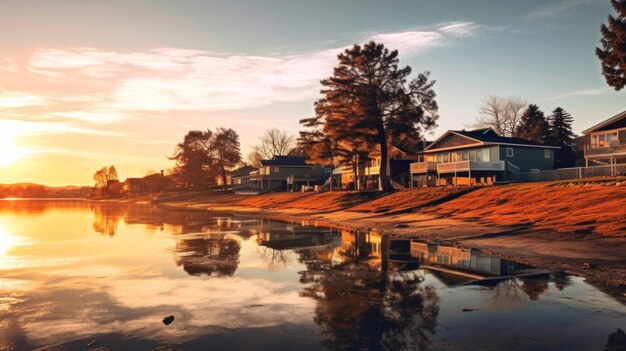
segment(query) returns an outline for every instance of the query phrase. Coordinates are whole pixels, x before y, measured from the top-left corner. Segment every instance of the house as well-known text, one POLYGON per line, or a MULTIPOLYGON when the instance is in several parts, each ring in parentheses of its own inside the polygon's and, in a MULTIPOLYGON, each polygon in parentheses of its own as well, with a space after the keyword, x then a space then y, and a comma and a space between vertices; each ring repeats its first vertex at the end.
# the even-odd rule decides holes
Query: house
POLYGON ((123 186, 123 190, 124 192, 129 194, 134 193, 139 193, 144 191, 145 187, 145 186, 144 182, 142 178, 128 178, 124 181, 123 186))
MULTIPOLYGON (((413 162, 417 161, 417 151, 410 151, 396 145, 392 145, 389 149, 389 163, 388 163, 390 178, 397 187, 402 187, 408 184, 410 165, 413 162)), ((372 151, 364 162, 362 167, 358 167, 356 175, 361 189, 380 189, 380 171, 382 158, 380 151, 372 151)), ((354 182, 355 172, 351 166, 342 166, 335 169, 333 172, 335 183, 343 190, 354 189, 354 182)))
POLYGON ((312 165, 307 163, 307 158, 299 156, 275 156, 271 159, 267 160, 261 160, 261 167, 251 171, 246 175, 233 176, 233 190, 257 193, 272 191, 297 191, 301 190, 303 186, 321 185, 327 180, 331 172, 330 168, 317 165, 312 165))
POLYGON ((555 152, 559 147, 545 145, 529 140, 518 138, 500 136, 491 128, 467 131, 463 130, 459 131, 450 130, 426 147, 421 156, 421 162, 411 163, 411 187, 417 187, 443 185, 467 185, 492 184, 498 181, 510 180, 513 174, 554 169, 555 152))
POLYGON ((603 121, 588 129, 583 131, 584 137, 584 154, 586 166, 620 164, 626 164, 626 111, 623 112, 603 121))
MULTIPOLYGON (((226 178, 226 182, 227 188, 232 188, 237 186, 241 186, 242 178, 248 176, 250 172, 256 170, 253 166, 246 165, 233 170, 227 171, 226 178)), ((223 187, 223 180, 220 174, 216 179, 218 186, 223 187)))

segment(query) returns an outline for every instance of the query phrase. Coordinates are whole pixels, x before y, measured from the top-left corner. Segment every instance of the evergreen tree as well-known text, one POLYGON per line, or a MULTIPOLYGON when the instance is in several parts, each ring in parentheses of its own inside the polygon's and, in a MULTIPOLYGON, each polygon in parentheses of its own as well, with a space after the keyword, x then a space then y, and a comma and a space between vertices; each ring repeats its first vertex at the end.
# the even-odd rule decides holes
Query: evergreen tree
POLYGON ((612 86, 617 92, 626 86, 626 0, 611 0, 612 5, 617 13, 617 18, 609 14, 607 24, 602 24, 601 29, 602 37, 600 41, 602 48, 596 48, 596 54, 601 61, 602 71, 608 85, 612 86))
POLYGON ((565 167, 572 166, 576 157, 573 145, 576 135, 572 131, 573 117, 561 107, 557 107, 548 118, 550 127, 551 141, 549 141, 555 145, 562 147, 555 152, 555 159, 557 167, 565 167))
POLYGON ((576 136, 572 131, 573 116, 566 111, 562 107, 557 107, 548 118, 549 125, 550 127, 551 141, 558 145, 571 145, 573 140, 576 136))
POLYGON ((209 177, 209 173, 214 160, 211 150, 211 143, 213 134, 211 130, 202 131, 198 130, 192 130, 185 135, 182 143, 177 144, 174 155, 168 159, 175 160, 177 169, 189 185, 196 189, 205 189, 209 177))
POLYGON ((362 46, 356 45, 338 56, 339 62, 332 76, 322 81, 324 97, 316 103, 316 115, 323 119, 323 129, 335 145, 349 145, 345 148, 356 154, 360 151, 370 151, 377 148, 381 155, 380 179, 383 191, 392 191, 388 163, 388 145, 410 134, 414 135, 432 128, 436 125, 438 107, 435 100, 436 94, 432 88, 435 82, 429 80, 429 72, 420 74, 413 80, 407 83, 407 78, 411 72, 411 67, 398 68, 398 51, 388 51, 382 44, 370 42, 362 46))
POLYGON ((515 135, 517 137, 535 141, 542 143, 546 143, 550 142, 550 128, 544 114, 537 105, 531 103, 525 111, 521 118, 521 121, 517 128, 515 135))
POLYGON ((240 150, 239 136, 235 130, 228 128, 217 128, 213 136, 211 144, 211 148, 214 153, 214 166, 221 177, 224 189, 225 191, 227 188, 227 180, 226 171, 233 168, 242 162, 240 150))

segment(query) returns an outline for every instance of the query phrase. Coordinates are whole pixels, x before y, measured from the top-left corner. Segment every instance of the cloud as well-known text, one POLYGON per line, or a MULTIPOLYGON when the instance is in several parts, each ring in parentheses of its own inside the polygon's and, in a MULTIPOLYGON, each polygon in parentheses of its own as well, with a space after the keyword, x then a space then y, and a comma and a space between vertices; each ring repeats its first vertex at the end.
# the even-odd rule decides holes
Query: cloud
MULTIPOLYGON (((94 108, 101 110, 119 111, 228 110, 258 107, 278 102, 296 102, 314 98, 319 92, 319 80, 331 74, 337 55, 346 48, 340 47, 301 54, 269 56, 222 54, 203 51, 172 48, 160 48, 145 52, 123 53, 82 47, 63 49, 42 49, 35 52, 27 66, 33 75, 55 80, 60 84, 80 84, 95 87, 100 86, 110 91, 101 91, 105 98, 94 103, 94 108)), ((451 22, 424 28, 388 33, 378 33, 358 42, 374 40, 400 52, 403 58, 447 45, 477 32, 481 28, 470 22, 451 22)))
POLYGON ((118 137, 125 136, 125 133, 108 131, 96 129, 80 127, 68 122, 44 121, 20 120, 4 118, 0 118, 0 130, 11 131, 11 134, 16 136, 29 135, 53 135, 76 134, 102 136, 114 136, 118 137))
POLYGON ((10 58, 6 57, 1 59, 0 60, 0 71, 2 71, 12 73, 16 73, 18 72, 17 67, 14 60, 10 58))
POLYGON ((537 10, 536 10, 525 17, 532 19, 543 19, 553 17, 562 16, 566 15, 566 11, 572 8, 593 3, 594 3, 594 0, 563 0, 561 1, 540 6, 537 10))
POLYGON ((42 96, 34 95, 27 93, 14 92, 8 93, 0 94, 0 108, 17 108, 31 106, 43 105, 47 102, 42 96))
POLYGON ((58 117, 63 119, 74 120, 92 123, 97 124, 109 124, 114 123, 125 120, 130 118, 129 114, 123 112, 113 111, 100 111, 96 110, 94 111, 72 111, 56 112, 50 113, 49 118, 54 118, 58 117))
POLYGON ((575 96, 595 96, 602 95, 614 92, 612 88, 605 87, 607 88, 588 89, 584 90, 578 90, 567 92, 557 95, 540 100, 544 101, 555 100, 575 96))

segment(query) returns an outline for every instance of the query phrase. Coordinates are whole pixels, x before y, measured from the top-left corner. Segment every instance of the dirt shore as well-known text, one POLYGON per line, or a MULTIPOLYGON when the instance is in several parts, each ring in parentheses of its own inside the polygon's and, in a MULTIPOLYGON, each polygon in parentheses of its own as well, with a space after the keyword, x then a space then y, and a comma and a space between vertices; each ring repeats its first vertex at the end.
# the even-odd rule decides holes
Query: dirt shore
POLYGON ((586 277, 591 283, 613 286, 623 300, 626 289, 626 179, 577 182, 562 182, 506 185, 481 188, 443 188, 409 189, 387 194, 346 192, 306 193, 274 193, 255 196, 228 194, 193 194, 161 199, 154 202, 165 207, 237 213, 287 220, 315 220, 323 224, 378 231, 384 234, 403 235, 430 240, 440 240, 483 251, 539 267, 586 277))

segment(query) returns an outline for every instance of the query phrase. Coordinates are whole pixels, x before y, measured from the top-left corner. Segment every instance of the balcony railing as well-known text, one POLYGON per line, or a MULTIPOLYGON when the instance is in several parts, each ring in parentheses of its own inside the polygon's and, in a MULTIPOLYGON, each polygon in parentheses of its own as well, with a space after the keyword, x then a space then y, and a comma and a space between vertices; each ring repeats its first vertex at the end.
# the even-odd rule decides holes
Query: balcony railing
POLYGON ((366 167, 364 171, 364 175, 366 176, 375 175, 379 175, 380 173, 380 166, 372 166, 370 167, 366 167))
POLYGON ((585 156, 589 156, 608 155, 618 153, 626 153, 626 141, 620 141, 618 142, 614 142, 606 144, 597 144, 585 145, 584 152, 585 150, 585 156))
POLYGON ((437 173, 448 173, 462 171, 505 171, 505 161, 484 162, 474 161, 459 161, 457 162, 445 163, 441 163, 437 164, 437 173))
POLYGON ((410 172, 415 174, 416 173, 426 173, 430 171, 432 172, 436 172, 437 170, 437 163, 433 162, 417 162, 415 163, 411 163, 410 166, 410 172))

